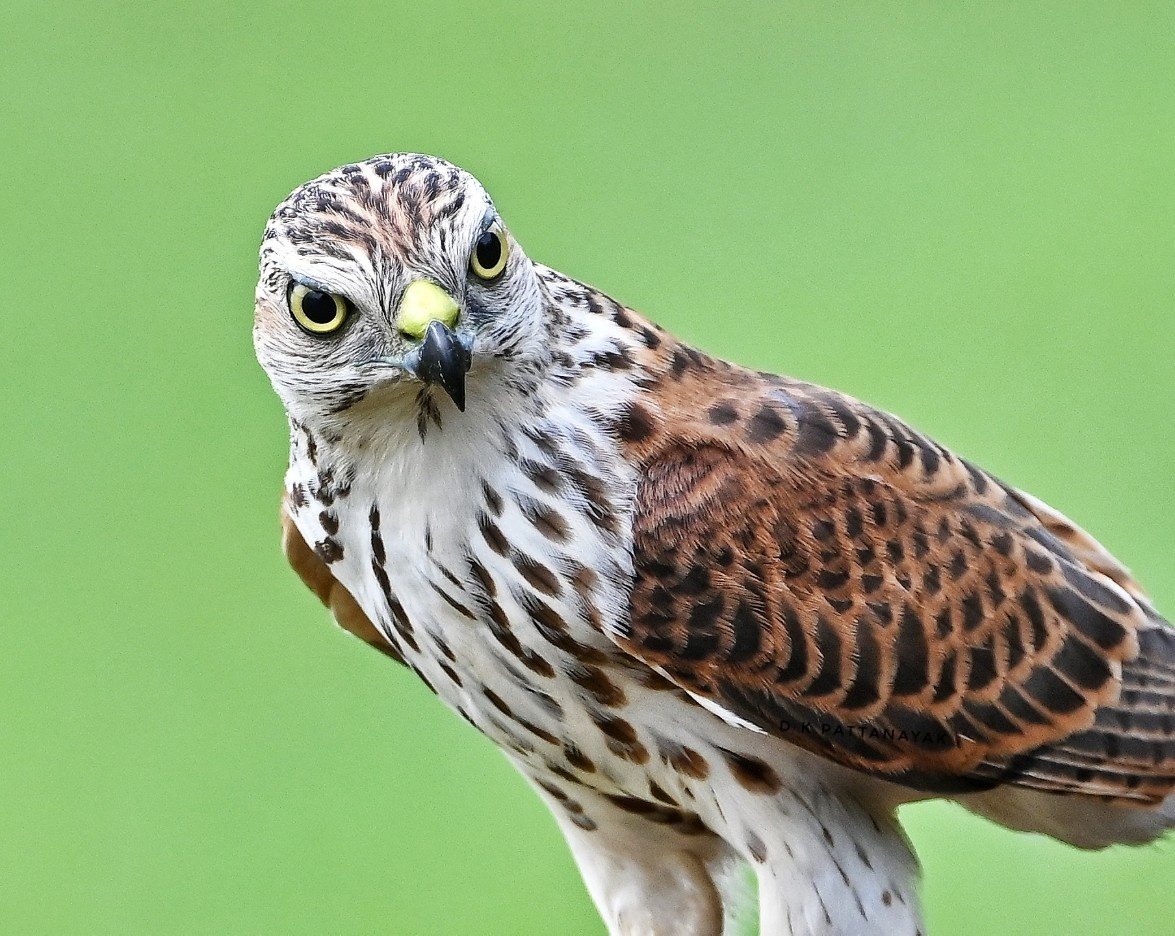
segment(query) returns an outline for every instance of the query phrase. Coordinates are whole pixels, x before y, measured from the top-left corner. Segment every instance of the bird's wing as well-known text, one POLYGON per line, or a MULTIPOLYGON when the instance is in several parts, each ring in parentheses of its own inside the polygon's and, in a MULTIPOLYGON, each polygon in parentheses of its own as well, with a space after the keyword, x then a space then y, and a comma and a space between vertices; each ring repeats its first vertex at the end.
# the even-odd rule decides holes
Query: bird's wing
POLYGON ((281 513, 281 541, 283 552, 291 566, 305 584, 331 612, 339 625, 371 646, 400 663, 404 662, 396 650, 378 631, 347 589, 334 577, 329 568, 306 542, 296 527, 288 508, 287 497, 283 497, 281 513))
POLYGON ((1160 620, 1129 573, 1089 535, 1038 501, 999 482, 899 421, 846 396, 805 383, 747 371, 665 343, 645 361, 653 376, 616 428, 638 470, 630 623, 612 636, 621 647, 695 695, 746 722, 855 768, 936 792, 982 789, 1002 782, 1152 802, 1175 787, 1175 633, 1160 620))

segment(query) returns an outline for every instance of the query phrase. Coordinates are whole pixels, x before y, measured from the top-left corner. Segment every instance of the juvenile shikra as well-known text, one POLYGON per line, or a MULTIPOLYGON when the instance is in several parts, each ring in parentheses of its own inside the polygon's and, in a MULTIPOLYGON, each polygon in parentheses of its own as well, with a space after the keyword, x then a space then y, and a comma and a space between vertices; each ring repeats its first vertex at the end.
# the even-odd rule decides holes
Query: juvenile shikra
POLYGON ((295 569, 349 630, 409 668, 449 706, 500 747, 554 812, 610 933, 716 936, 729 916, 725 870, 746 862, 758 873, 762 933, 912 935, 921 932, 916 862, 894 816, 899 803, 941 795, 1012 828, 1042 832, 1083 848, 1152 841, 1175 821, 1175 636, 1124 567, 1064 516, 940 446, 896 418, 829 389, 732 365, 682 343, 648 319, 524 254, 478 180, 442 159, 397 153, 342 167, 299 187, 274 212, 265 230, 256 300, 255 350, 288 414, 291 442, 283 508, 285 549, 295 569))

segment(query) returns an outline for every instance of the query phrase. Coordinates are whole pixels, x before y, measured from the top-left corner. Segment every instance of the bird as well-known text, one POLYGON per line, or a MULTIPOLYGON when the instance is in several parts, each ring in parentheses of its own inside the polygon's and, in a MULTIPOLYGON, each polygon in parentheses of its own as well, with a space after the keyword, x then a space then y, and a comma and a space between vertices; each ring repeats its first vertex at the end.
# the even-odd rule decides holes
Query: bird
POLYGON ((340 167, 296 188, 270 216, 262 238, 253 335, 256 354, 287 414, 291 446, 281 505, 282 545, 291 566, 346 630, 413 672, 444 703, 500 748, 552 812, 610 935, 719 936, 740 910, 740 874, 754 870, 762 934, 925 934, 917 860, 895 814, 900 804, 942 797, 1014 830, 1041 833, 1083 849, 1152 842, 1175 824, 1175 634, 1125 566, 1071 520, 889 414, 829 388, 732 364, 691 346, 602 292, 528 258, 476 177, 439 157, 396 152, 340 167))

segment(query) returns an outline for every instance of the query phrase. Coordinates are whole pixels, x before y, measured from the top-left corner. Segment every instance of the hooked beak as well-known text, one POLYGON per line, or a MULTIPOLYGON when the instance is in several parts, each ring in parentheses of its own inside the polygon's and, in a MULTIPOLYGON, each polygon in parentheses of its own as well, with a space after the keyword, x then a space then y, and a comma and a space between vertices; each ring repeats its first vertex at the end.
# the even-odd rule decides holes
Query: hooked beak
POLYGON ((465 411, 465 375, 472 365, 471 342, 453 331, 459 312, 457 304, 446 291, 426 280, 417 280, 409 285, 402 298, 397 316, 400 332, 411 338, 424 340, 404 358, 403 365, 408 371, 427 384, 437 383, 451 398, 459 411, 465 411))
POLYGON ((465 411, 465 375, 471 365, 471 353, 452 330, 440 321, 434 320, 429 323, 423 343, 405 359, 405 365, 417 378, 428 384, 437 383, 451 398, 459 411, 465 411))

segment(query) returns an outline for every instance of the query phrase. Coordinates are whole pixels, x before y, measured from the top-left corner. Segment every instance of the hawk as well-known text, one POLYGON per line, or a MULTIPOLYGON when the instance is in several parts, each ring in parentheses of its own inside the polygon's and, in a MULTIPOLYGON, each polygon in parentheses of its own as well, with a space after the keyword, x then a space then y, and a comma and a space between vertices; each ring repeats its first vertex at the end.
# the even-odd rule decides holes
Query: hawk
POLYGON ((1014 829, 1041 832, 1083 848, 1153 841, 1175 822, 1175 635, 1125 568, 1074 523, 887 414, 830 389, 725 362, 689 346, 605 294, 528 259, 476 178, 439 158, 396 153, 345 166, 298 187, 271 215, 261 249, 254 338, 258 357, 288 413, 291 441, 282 515, 286 556, 343 627, 410 669, 450 707, 500 747, 552 810, 611 934, 719 934, 733 909, 727 869, 748 864, 758 873, 761 929, 764 934, 921 934, 916 861, 894 815, 898 804, 939 795, 1014 829))

